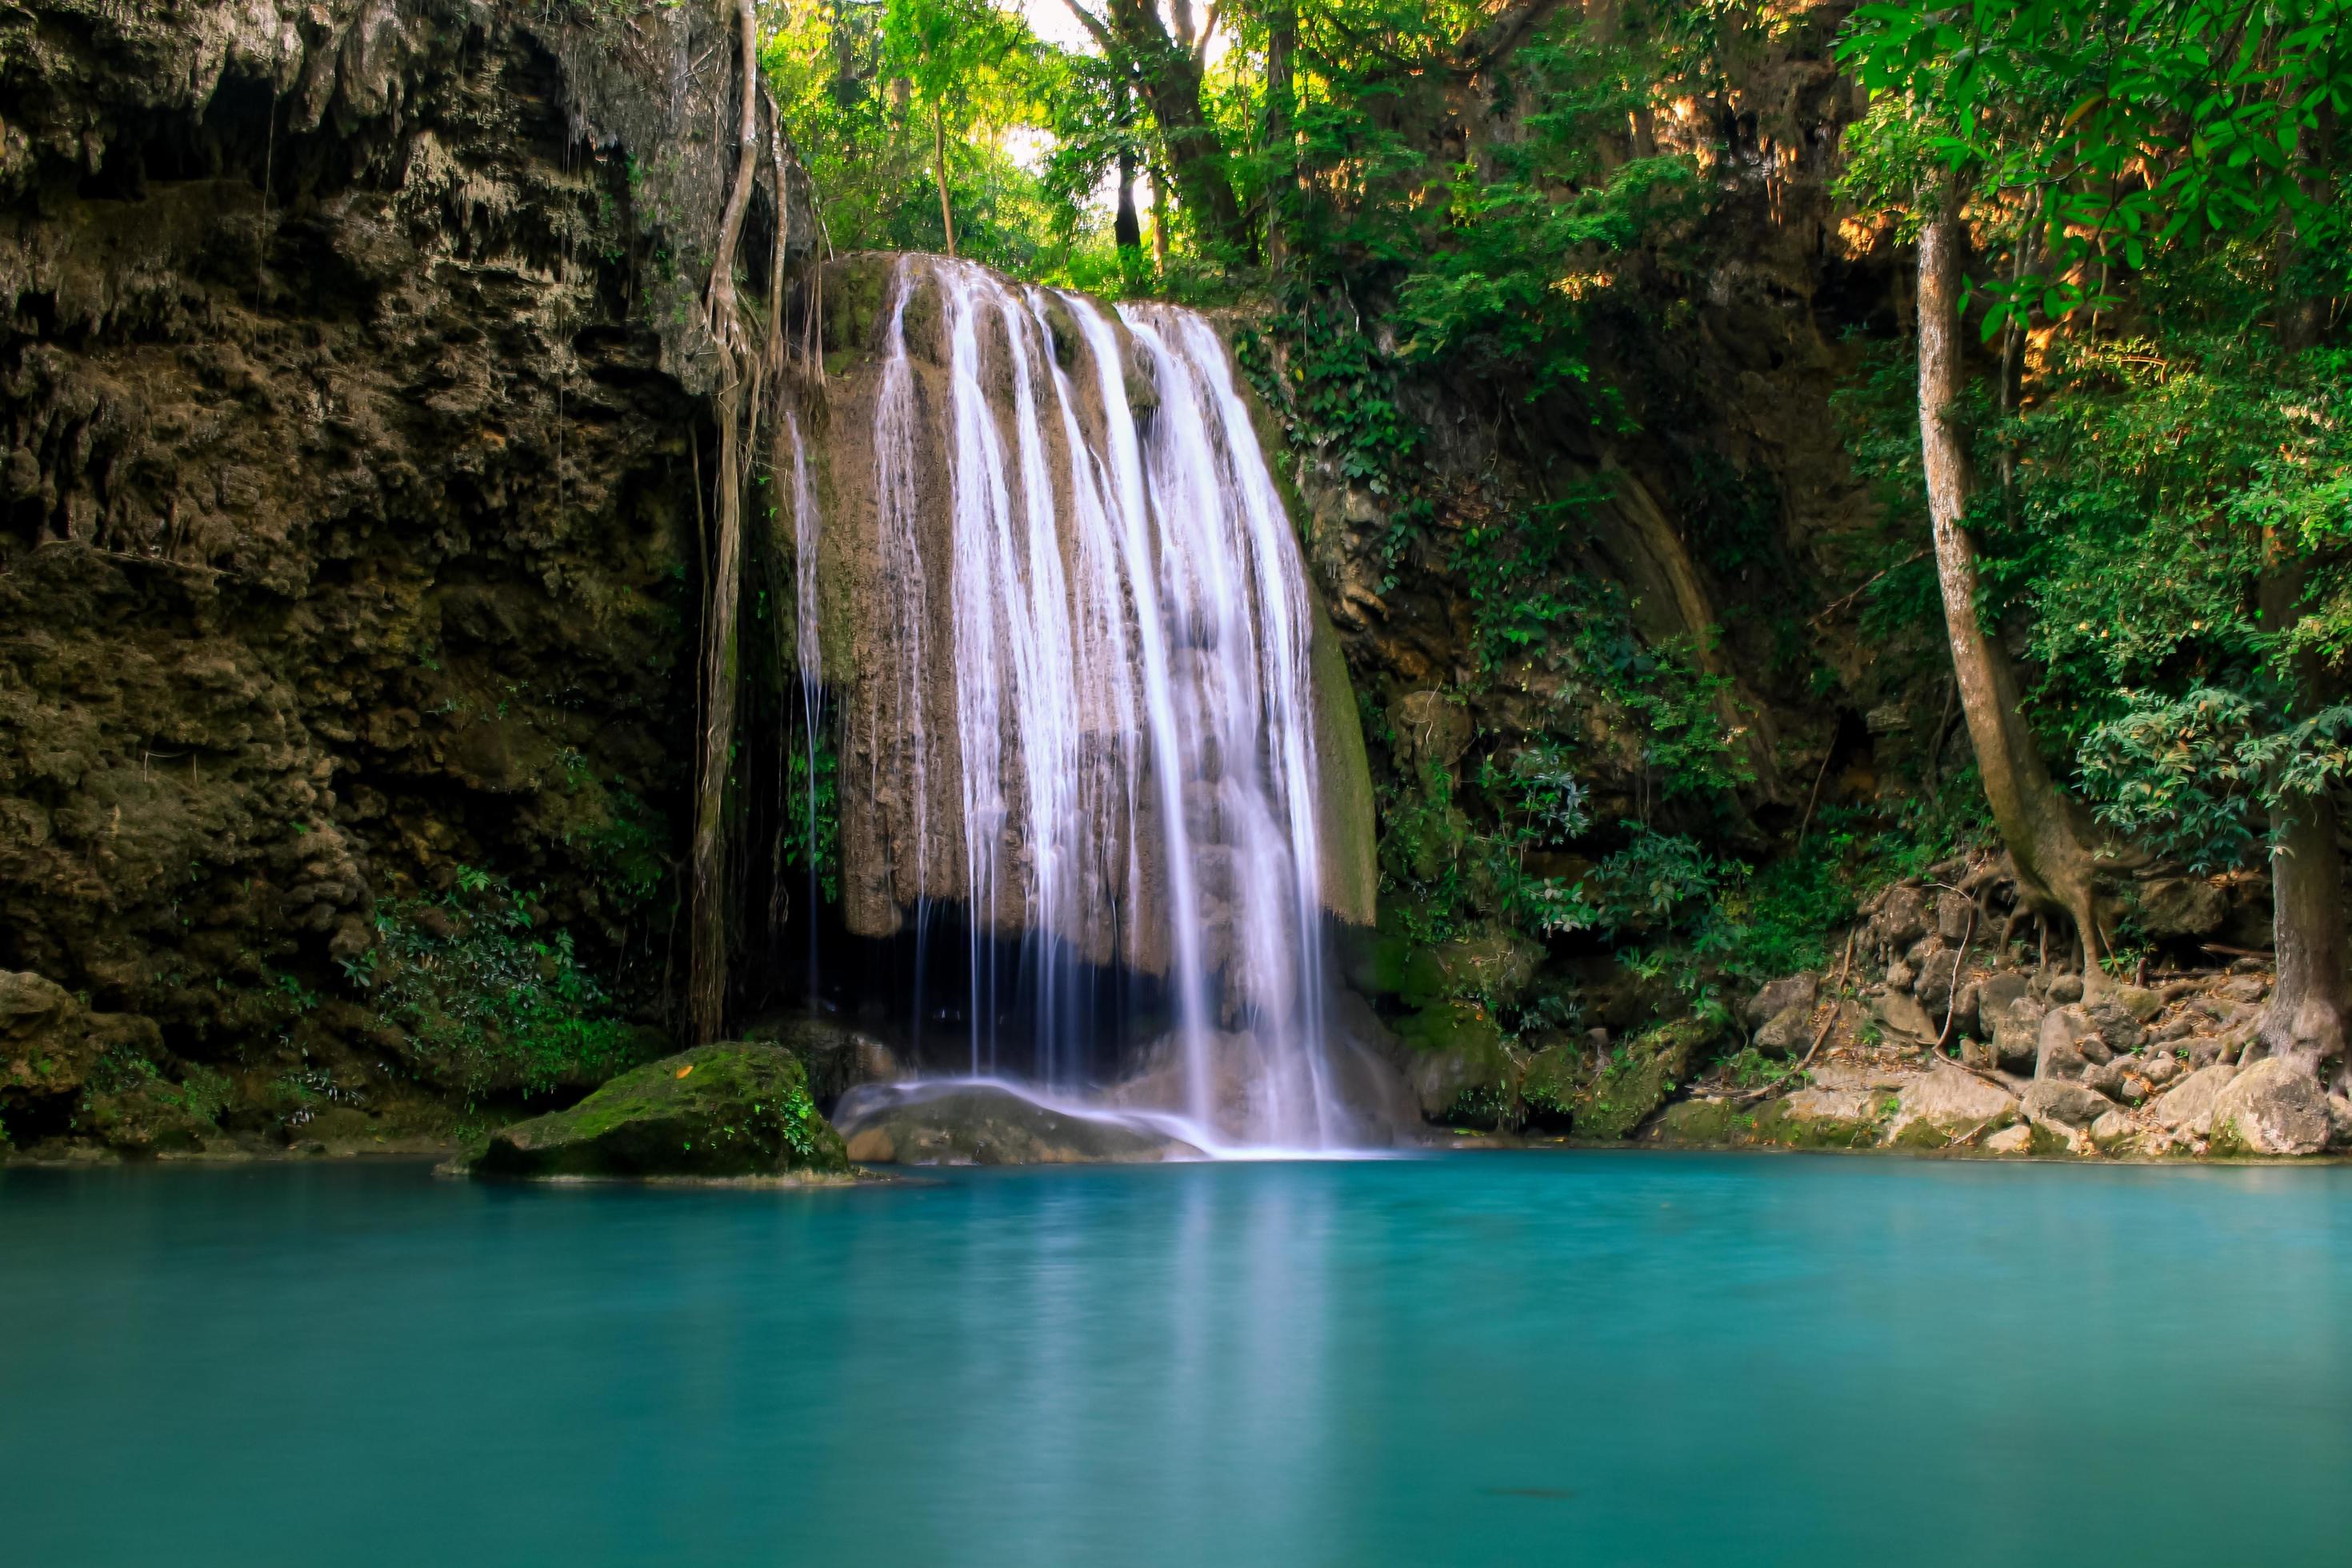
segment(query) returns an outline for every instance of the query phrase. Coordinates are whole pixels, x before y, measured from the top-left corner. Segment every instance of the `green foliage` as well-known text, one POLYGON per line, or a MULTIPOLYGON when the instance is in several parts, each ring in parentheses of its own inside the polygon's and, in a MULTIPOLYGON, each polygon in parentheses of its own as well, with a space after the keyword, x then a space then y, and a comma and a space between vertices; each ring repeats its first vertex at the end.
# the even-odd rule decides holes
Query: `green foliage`
POLYGON ((829 727, 819 725, 813 773, 810 752, 804 745, 789 748, 786 756, 786 795, 779 829, 785 863, 804 875, 815 874, 824 898, 830 902, 840 899, 838 763, 829 727))
POLYGON ((467 868, 447 897, 391 900, 377 908, 377 942, 363 958, 344 967, 383 1019, 405 1035, 408 1054, 423 1075, 474 1098, 499 1094, 536 1095, 564 1086, 598 1082, 646 1056, 645 1033, 614 1016, 614 1003, 597 978, 579 962, 569 930, 549 930, 536 898, 514 889, 499 878, 467 868))

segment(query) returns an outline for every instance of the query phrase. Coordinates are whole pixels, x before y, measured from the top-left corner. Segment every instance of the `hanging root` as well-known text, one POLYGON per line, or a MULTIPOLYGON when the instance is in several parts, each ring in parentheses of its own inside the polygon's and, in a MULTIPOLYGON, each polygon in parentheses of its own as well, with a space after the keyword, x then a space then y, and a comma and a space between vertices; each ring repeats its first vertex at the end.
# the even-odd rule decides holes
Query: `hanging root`
MULTIPOLYGON (((698 1042, 716 1039, 724 1030, 728 968, 727 784, 735 737, 739 665, 738 618, 741 570, 741 512, 745 477, 747 378, 758 376, 759 367, 743 350, 749 335, 741 322, 734 276, 743 221, 757 171, 759 97, 756 26, 751 0, 732 0, 740 64, 738 155, 728 200, 721 216, 705 310, 719 368, 715 401, 719 440, 718 495, 704 631, 704 720, 691 862, 691 962, 688 999, 689 1032, 698 1042)), ((756 420, 755 387, 749 414, 756 420)))

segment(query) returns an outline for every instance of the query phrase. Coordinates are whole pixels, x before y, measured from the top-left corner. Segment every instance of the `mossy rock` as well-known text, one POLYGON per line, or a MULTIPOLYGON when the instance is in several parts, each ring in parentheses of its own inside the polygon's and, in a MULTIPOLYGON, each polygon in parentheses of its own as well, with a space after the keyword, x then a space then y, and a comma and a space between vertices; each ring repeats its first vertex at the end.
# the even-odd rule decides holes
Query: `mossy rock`
POLYGON ((1511 1052, 1496 1025, 1482 1006, 1468 1001, 1442 1001, 1430 1004, 1397 1024, 1396 1036, 1407 1048, 1404 1072, 1426 1118, 1450 1124, 1511 1130, 1519 1126, 1523 1116, 1520 1100, 1521 1063, 1511 1052))
POLYGON ((1575 1089, 1568 1110, 1572 1130, 1579 1136, 1596 1139, 1630 1137, 1685 1081, 1703 1053, 1719 1038, 1721 1025, 1692 1016, 1661 1025, 1637 1037, 1613 1054, 1607 1065, 1575 1089))
POLYGON ((74 1120, 76 1130, 126 1155, 194 1152, 221 1135, 219 1128, 183 1088, 151 1079, 111 1090, 91 1090, 74 1120))
POLYGON ((1756 1117, 1730 1100, 1692 1100, 1680 1101, 1666 1107, 1653 1124, 1652 1136, 1662 1142, 1689 1145, 1741 1146, 1756 1142, 1756 1117))
POLYGON ((1785 1099, 1769 1101, 1756 1113, 1753 1123, 1758 1140, 1779 1146, 1800 1149, 1846 1149, 1873 1147, 1878 1142, 1881 1123, 1870 1119, 1807 1114, 1785 1099))
POLYGON ((495 1134, 470 1166, 478 1174, 526 1177, 670 1177, 728 1178, 846 1172, 849 1163, 841 1138, 816 1110, 801 1062, 783 1047, 722 1042, 698 1047, 624 1073, 569 1110, 519 1122, 495 1134))

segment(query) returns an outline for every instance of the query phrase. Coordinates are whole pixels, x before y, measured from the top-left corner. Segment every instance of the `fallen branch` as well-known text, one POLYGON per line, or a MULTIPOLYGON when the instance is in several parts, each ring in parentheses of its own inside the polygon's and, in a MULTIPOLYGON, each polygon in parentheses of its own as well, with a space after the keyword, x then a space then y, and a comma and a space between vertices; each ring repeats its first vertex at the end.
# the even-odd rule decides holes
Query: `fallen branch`
POLYGON ((1959 974, 1971 942, 1978 911, 1975 900, 1969 901, 1969 912, 1962 941, 1954 959, 1948 991, 1946 1017, 1935 1045, 1939 1053, 1948 1042, 1956 1013, 1959 974))

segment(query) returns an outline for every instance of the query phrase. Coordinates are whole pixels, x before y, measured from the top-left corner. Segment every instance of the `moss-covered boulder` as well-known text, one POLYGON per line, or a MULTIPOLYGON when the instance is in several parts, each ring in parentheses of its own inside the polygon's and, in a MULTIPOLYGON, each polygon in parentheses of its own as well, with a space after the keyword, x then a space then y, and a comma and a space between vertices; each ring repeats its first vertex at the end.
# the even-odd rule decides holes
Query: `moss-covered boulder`
POLYGON ((849 1165, 841 1138, 816 1110, 801 1062, 783 1047, 754 1043, 722 1043, 700 1047, 641 1067, 617 1077, 571 1109, 520 1122, 499 1132, 470 1163, 475 1173, 517 1177, 677 1177, 724 1178, 844 1173, 849 1165))
POLYGON ((1721 1034, 1721 1024, 1690 1016, 1653 1027, 1598 1059, 1559 1046, 1539 1053, 1522 1089, 1530 1109, 1542 1121, 1590 1139, 1617 1139, 1630 1136, 1684 1084, 1721 1034))
POLYGON ((1522 1119, 1520 1094, 1521 1068, 1486 1009, 1473 1001, 1438 1001, 1426 1005, 1397 1024, 1395 1034, 1406 1049, 1402 1068, 1425 1118, 1453 1125, 1515 1129, 1522 1119))

